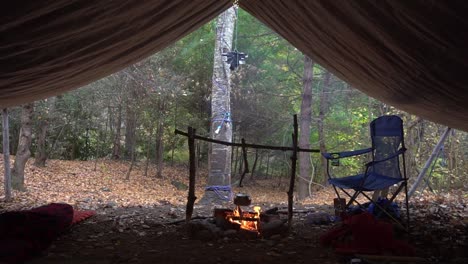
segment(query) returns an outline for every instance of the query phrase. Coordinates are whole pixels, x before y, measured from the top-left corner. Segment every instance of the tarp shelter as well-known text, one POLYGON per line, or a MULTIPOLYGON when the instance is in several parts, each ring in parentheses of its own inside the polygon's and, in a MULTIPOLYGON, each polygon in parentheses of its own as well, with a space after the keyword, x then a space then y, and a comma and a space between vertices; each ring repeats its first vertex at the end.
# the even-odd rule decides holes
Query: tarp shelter
MULTIPOLYGON (((371 96, 405 111, 451 127, 468 131, 468 1, 460 0, 410 0, 249 0, 240 0, 239 5, 279 34, 304 53, 353 86, 371 96)), ((19 0, 3 2, 0 11, 0 107, 8 107, 58 94, 80 87, 119 70, 162 49, 206 23, 231 6, 232 0, 155 0, 135 1, 113 0, 90 1, 76 0, 49 0, 35 1, 19 0)))

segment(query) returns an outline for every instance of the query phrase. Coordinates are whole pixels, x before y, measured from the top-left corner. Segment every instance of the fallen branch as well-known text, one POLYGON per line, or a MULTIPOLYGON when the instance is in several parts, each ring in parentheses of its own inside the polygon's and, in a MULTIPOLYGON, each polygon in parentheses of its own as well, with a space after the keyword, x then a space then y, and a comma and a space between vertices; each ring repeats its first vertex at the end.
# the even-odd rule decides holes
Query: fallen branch
MULTIPOLYGON (((162 225, 176 225, 187 221, 184 218, 183 220, 179 220, 171 222, 165 223, 160 224, 162 225)), ((206 219, 211 218, 213 217, 199 216, 194 216, 196 217, 191 217, 190 221, 191 220, 200 219, 206 219)))

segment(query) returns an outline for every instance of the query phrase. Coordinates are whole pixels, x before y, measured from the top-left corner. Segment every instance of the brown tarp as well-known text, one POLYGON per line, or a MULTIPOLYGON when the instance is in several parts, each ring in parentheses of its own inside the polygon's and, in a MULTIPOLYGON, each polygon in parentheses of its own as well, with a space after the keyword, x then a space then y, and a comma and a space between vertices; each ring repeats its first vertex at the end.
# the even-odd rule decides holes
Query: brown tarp
POLYGON ((208 22, 231 5, 230 0, 100 0, 96 1, 76 0, 16 0, 2 2, 0 10, 0 107, 8 107, 62 93, 82 86, 111 74, 160 50, 208 22))
MULTIPOLYGON (((239 0, 242 7, 274 30, 303 52, 355 87, 375 98, 409 112, 452 127, 468 131, 468 1, 404 0, 239 0)), ((74 89, 114 72, 165 47, 208 21, 230 6, 230 0, 165 0, 128 1, 112 0, 88 1, 72 0, 18 1, 3 2, 0 16, 0 107, 11 106, 74 89)))
POLYGON ((241 7, 277 32, 300 50, 344 80, 370 96, 403 110, 452 127, 468 131, 468 1, 442 0, 354 0, 301 0, 240 1, 241 7))

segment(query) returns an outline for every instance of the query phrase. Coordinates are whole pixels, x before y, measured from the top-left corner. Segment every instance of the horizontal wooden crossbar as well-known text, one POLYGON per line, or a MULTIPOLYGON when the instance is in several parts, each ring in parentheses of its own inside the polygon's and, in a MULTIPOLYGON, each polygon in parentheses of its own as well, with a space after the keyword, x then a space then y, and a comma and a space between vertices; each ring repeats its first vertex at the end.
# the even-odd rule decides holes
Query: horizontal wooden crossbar
MULTIPOLYGON (((293 147, 279 146, 257 145, 259 144, 250 144, 244 143, 246 144, 239 143, 229 142, 218 140, 213 139, 196 135, 194 135, 194 138, 200 140, 223 145, 230 146, 234 146, 241 147, 243 146, 248 148, 261 149, 275 150, 288 151, 294 151, 293 147)), ((319 153, 320 151, 321 150, 315 149, 306 149, 298 148, 297 152, 304 152, 319 153)), ((182 135, 188 137, 188 133, 180 130, 176 129, 174 134, 182 135)))

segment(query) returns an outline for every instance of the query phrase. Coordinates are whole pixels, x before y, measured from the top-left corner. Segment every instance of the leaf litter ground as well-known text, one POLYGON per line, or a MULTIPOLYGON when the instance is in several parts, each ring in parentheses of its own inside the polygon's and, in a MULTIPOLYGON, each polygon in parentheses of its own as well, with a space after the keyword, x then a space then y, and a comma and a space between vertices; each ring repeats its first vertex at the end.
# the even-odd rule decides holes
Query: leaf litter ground
MULTIPOLYGON (((28 165, 26 169, 26 192, 14 192, 14 201, 10 203, 0 202, 0 211, 28 209, 53 202, 68 203, 79 209, 96 209, 97 215, 74 227, 61 237, 41 256, 29 262, 34 264, 49 263, 347 263, 344 259, 334 254, 331 250, 320 247, 317 239, 334 225, 318 225, 306 224, 307 212, 322 212, 331 213, 334 194, 331 187, 316 190, 310 199, 296 204, 292 232, 285 236, 274 236, 269 239, 246 240, 237 238, 195 239, 189 237, 184 224, 174 224, 185 217, 186 189, 188 170, 185 166, 172 167, 168 166, 163 170, 163 178, 155 178, 155 168, 151 164, 148 171, 148 177, 144 176, 144 164, 138 164, 132 172, 129 181, 124 180, 130 163, 104 160, 97 163, 90 161, 72 161, 50 160, 44 169, 28 165)), ((466 192, 458 190, 442 195, 425 194, 412 200, 410 209, 412 217, 412 231, 408 241, 417 248, 417 256, 428 259, 430 263, 468 263, 467 248, 468 243, 467 196, 466 192)), ((234 192, 242 192, 251 195, 254 205, 260 205, 264 210, 276 207, 284 210, 287 205, 288 178, 270 179, 247 182, 243 188, 234 188, 234 192)), ((195 204, 194 217, 210 217, 215 206, 232 207, 232 204, 214 205, 203 205, 195 204)), ((197 177, 196 196, 203 197, 204 177, 197 177)), ((207 174, 202 171, 198 175, 207 174)))

